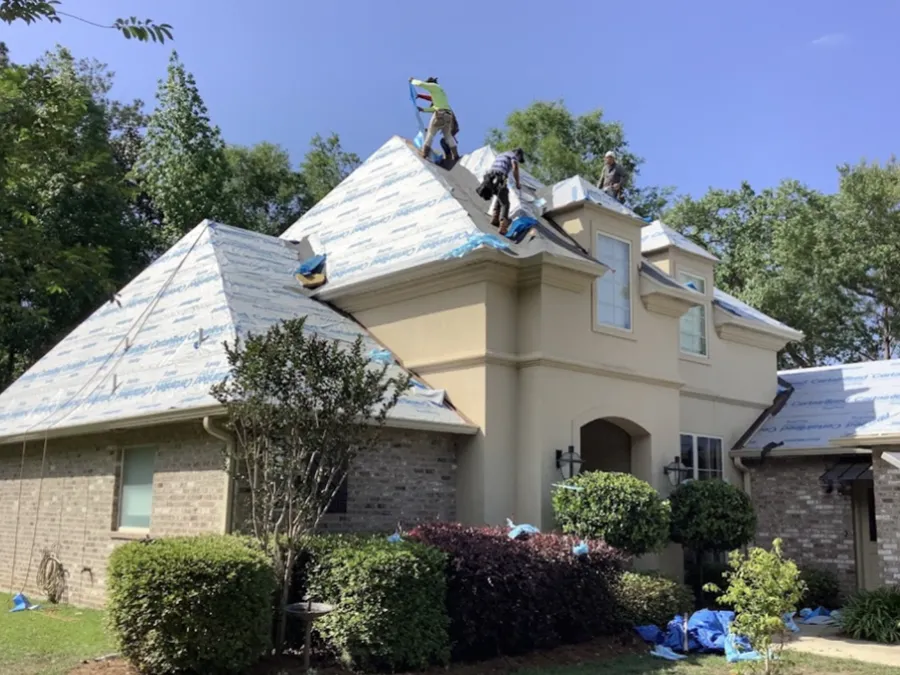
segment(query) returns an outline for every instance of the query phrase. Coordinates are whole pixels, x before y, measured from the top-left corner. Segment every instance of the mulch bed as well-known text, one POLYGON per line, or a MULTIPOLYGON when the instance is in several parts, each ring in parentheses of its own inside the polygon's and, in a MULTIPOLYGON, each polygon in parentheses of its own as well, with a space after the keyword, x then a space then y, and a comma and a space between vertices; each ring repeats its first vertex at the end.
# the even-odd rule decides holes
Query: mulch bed
MULTIPOLYGON (((452 675, 496 675, 514 673, 522 669, 591 663, 606 659, 642 652, 646 649, 641 642, 634 637, 627 635, 614 638, 603 638, 577 645, 570 645, 547 651, 532 653, 516 657, 503 657, 489 661, 471 664, 455 664, 448 668, 436 668, 419 675, 435 675, 439 673, 448 673, 452 675)), ((99 662, 86 662, 69 673, 69 675, 140 675, 122 659, 110 659, 99 662)), ((252 670, 248 675, 299 674, 303 672, 302 661, 298 657, 284 656, 275 659, 268 659, 252 670)), ((314 664, 319 675, 346 675, 348 671, 334 666, 324 667, 320 664, 314 664)))

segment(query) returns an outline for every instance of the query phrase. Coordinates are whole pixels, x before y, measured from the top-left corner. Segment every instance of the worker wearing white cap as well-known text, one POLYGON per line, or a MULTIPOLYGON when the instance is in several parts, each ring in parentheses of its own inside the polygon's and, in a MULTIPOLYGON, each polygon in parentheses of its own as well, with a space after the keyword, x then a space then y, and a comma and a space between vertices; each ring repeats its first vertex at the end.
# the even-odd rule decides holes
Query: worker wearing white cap
POLYGON ((617 164, 615 152, 607 151, 604 158, 605 162, 597 187, 616 199, 621 200, 622 193, 625 183, 625 173, 621 166, 617 164))

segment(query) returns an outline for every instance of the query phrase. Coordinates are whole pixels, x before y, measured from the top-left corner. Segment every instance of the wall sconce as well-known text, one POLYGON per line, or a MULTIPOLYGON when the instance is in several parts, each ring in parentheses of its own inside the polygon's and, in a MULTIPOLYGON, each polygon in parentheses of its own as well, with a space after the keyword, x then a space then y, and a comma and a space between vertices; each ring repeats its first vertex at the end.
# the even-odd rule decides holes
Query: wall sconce
POLYGON ((567 451, 563 451, 558 449, 555 451, 556 463, 556 468, 559 469, 564 479, 569 480, 580 473, 583 462, 579 454, 574 451, 574 447, 570 445, 567 451))
POLYGON ((672 486, 676 487, 687 479, 691 477, 693 473, 693 469, 682 464, 679 456, 676 456, 673 461, 663 468, 664 473, 668 478, 672 486))

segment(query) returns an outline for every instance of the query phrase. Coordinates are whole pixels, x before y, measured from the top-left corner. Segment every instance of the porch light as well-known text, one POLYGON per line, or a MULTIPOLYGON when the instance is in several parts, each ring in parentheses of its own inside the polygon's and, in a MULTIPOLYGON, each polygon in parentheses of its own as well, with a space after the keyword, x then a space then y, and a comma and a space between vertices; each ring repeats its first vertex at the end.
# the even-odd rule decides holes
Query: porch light
POLYGON ((663 468, 664 473, 668 478, 672 486, 677 486, 692 475, 692 469, 682 464, 679 456, 676 456, 673 461, 663 468))
POLYGON ((568 479, 572 478, 580 473, 583 462, 579 454, 574 451, 574 447, 570 445, 567 451, 556 449, 556 468, 559 469, 564 479, 568 479))

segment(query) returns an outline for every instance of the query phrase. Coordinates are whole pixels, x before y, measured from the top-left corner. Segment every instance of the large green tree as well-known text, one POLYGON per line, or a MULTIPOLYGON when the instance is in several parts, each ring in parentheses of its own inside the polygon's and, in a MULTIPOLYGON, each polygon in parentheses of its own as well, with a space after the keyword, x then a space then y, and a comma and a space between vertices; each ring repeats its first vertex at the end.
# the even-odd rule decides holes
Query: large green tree
POLYGON ((112 24, 100 24, 66 12, 58 8, 62 5, 62 0, 0 0, 0 20, 8 24, 19 21, 29 24, 43 20, 53 23, 61 23, 62 17, 68 17, 101 28, 117 30, 127 39, 134 39, 144 42, 156 42, 163 43, 167 39, 172 40, 172 26, 165 23, 159 24, 150 19, 140 20, 135 17, 115 19, 112 24))
POLYGON ((157 95, 158 105, 149 118, 146 135, 141 144, 134 176, 162 214, 163 220, 160 242, 163 246, 170 245, 205 218, 227 220, 229 206, 223 196, 229 173, 225 144, 217 127, 211 124, 206 107, 200 95, 194 78, 179 59, 174 51, 170 59, 167 80, 160 81, 157 95))
POLYGON ((487 143, 502 151, 520 146, 526 153, 526 169, 543 183, 552 184, 577 174, 592 182, 599 180, 606 151, 614 151, 620 165, 626 169, 629 181, 624 194, 625 203, 642 216, 657 217, 666 204, 674 189, 667 187, 637 186, 637 179, 644 160, 631 151, 621 122, 605 121, 601 109, 577 116, 573 115, 562 101, 554 102, 537 101, 525 109, 513 111, 507 118, 503 129, 491 129, 487 136, 487 143))
POLYGON ((306 186, 309 205, 313 205, 322 199, 360 164, 360 159, 355 153, 347 152, 343 149, 338 135, 332 132, 326 139, 317 133, 310 141, 310 148, 306 154, 302 163, 301 168, 306 186))

